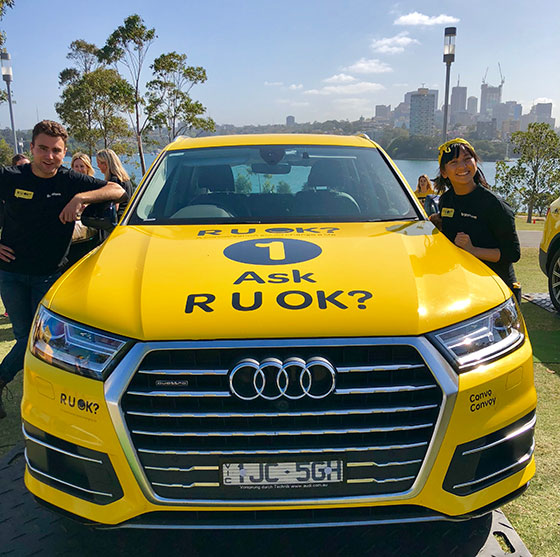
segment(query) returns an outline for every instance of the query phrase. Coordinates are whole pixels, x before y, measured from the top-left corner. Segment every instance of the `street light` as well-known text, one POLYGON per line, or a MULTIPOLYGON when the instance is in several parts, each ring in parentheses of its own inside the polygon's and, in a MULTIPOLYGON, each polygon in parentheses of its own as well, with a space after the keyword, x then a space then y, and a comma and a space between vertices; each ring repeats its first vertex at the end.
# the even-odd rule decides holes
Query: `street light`
POLYGON ((446 74, 445 97, 443 124, 442 142, 447 142, 448 111, 449 105, 449 92, 450 72, 451 64, 455 58, 455 47, 456 27, 447 27, 444 31, 444 51, 443 60, 446 65, 446 74))
POLYGON ((18 151, 18 145, 16 135, 13 112, 10 84, 13 80, 12 69, 10 61, 10 56, 5 49, 0 53, 0 55, 2 78, 6 82, 11 123, 13 138, 14 151, 17 155, 18 151))

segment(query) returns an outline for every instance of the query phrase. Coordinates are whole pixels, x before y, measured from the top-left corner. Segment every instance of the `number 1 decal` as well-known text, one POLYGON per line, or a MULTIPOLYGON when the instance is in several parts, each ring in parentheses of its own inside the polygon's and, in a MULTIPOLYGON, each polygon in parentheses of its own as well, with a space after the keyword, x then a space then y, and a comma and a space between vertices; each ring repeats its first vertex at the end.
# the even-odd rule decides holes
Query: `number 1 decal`
POLYGON ((270 261, 283 261, 286 259, 285 252, 284 243, 281 241, 274 241, 267 243, 256 243, 254 247, 261 248, 267 248, 269 251, 269 257, 270 261))
POLYGON ((317 244, 307 241, 296 239, 271 238, 270 240, 264 239, 247 240, 233 243, 224 249, 224 255, 231 260, 247 264, 272 266, 276 266, 299 263, 304 261, 308 261, 317 257, 322 253, 322 249, 317 244))

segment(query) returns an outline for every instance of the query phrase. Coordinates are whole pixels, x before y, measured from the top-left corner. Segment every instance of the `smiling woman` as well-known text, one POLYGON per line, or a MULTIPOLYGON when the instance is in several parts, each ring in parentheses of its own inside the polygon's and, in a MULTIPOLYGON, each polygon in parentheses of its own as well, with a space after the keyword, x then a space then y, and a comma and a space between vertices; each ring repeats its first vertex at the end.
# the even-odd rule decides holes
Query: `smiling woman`
POLYGON ((485 177, 477 165, 479 159, 469 142, 459 137, 439 146, 439 162, 440 174, 436 180, 436 187, 440 192, 444 191, 440 199, 440 213, 431 217, 433 221, 451 241, 461 248, 485 262, 507 285, 515 294, 520 303, 521 289, 516 280, 513 264, 520 259, 520 247, 515 225, 515 216, 510 206, 504 201, 489 190, 485 177))

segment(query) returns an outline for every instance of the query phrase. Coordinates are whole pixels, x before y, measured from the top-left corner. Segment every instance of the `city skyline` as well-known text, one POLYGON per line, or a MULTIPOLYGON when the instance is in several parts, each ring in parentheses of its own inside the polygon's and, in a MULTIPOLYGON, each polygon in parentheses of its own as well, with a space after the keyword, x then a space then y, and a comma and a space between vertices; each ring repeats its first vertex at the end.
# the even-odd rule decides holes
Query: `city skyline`
MULTIPOLYGON (((7 33, 6 47, 12 58, 14 107, 16 128, 28 129, 41 118, 59 119, 53 105, 59 100, 58 73, 72 64, 66 58, 69 44, 78 38, 102 46, 111 32, 131 13, 138 13, 149 27, 155 27, 158 36, 149 50, 144 78, 150 79, 149 64, 161 53, 174 50, 187 53, 191 65, 202 65, 208 72, 208 83, 194 87, 191 95, 205 105, 209 114, 217 123, 238 125, 283 123, 289 114, 298 122, 371 118, 377 105, 398 105, 405 93, 422 87, 439 90, 438 108, 442 106, 445 72, 443 61, 443 28, 457 26, 456 57, 451 73, 452 87, 459 80, 479 102, 482 77, 490 86, 498 86, 501 78, 498 69, 499 62, 505 78, 502 102, 514 100, 522 104, 524 114, 538 102, 553 102, 552 117, 560 107, 560 77, 550 70, 550 60, 557 60, 560 49, 547 24, 560 14, 560 4, 537 0, 529 5, 516 5, 500 0, 491 3, 473 0, 467 5, 446 5, 430 0, 421 3, 351 0, 342 6, 333 0, 298 2, 286 0, 281 9, 251 0, 235 6, 214 0, 193 7, 177 2, 166 2, 163 9, 146 0, 125 0, 117 5, 101 0, 94 4, 78 0, 69 10, 45 10, 41 0, 16 1, 14 9, 8 9, 0 27, 7 33)), ((0 128, 9 127, 8 105, 1 105, 0 128)))

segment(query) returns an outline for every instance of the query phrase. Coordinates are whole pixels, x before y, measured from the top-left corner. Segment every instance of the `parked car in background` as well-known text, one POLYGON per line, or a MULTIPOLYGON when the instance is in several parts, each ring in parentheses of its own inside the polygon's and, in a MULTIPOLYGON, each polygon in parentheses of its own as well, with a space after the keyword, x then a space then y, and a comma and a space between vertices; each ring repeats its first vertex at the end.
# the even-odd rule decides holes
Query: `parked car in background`
MULTIPOLYGON (((39 306, 26 355, 22 411, 26 450, 26 486, 51 508, 98 526, 184 528, 266 528, 350 525, 433 520, 462 520, 485 514, 522 493, 534 474, 535 391, 531 347, 522 317, 508 287, 480 260, 454 245, 430 221, 403 177, 381 148, 366 136, 294 135, 219 136, 177 139, 158 156, 116 228, 98 249, 84 257, 57 281, 39 306)), ((93 226, 85 210, 84 225, 93 226)))
POLYGON ((560 312, 560 198, 558 198, 549 207, 546 218, 541 242, 539 252, 539 263, 542 270, 548 277, 548 287, 551 301, 558 312, 560 312))

